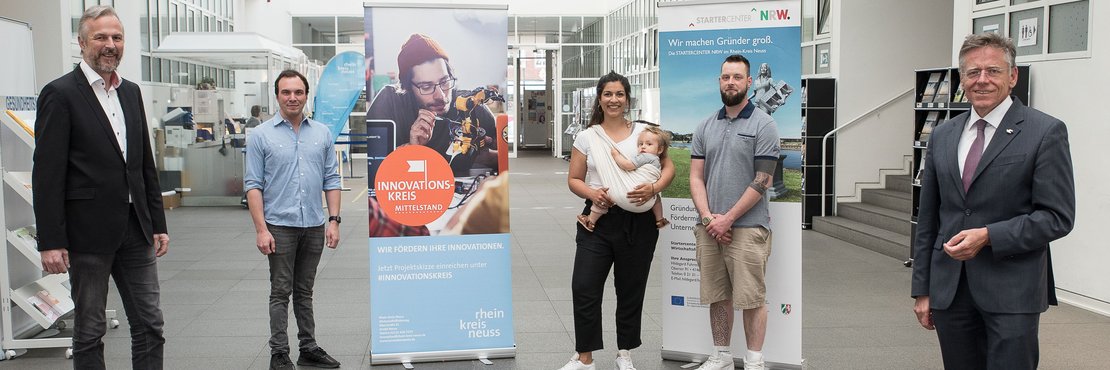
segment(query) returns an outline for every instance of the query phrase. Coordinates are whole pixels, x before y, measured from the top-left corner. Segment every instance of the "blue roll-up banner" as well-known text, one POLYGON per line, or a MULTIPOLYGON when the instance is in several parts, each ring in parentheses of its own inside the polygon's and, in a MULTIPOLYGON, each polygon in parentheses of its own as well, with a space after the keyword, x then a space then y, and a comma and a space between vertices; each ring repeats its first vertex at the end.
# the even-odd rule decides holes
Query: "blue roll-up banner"
POLYGON ((314 108, 313 119, 327 125, 331 132, 332 141, 335 141, 348 123, 348 119, 357 102, 363 88, 364 58, 362 54, 351 51, 336 54, 324 68, 317 85, 317 93, 313 104, 314 108))
MULTIPOLYGON (((722 62, 730 54, 741 54, 749 60, 752 83, 748 91, 749 103, 766 112, 775 120, 780 138, 782 175, 776 173, 775 188, 767 193, 772 199, 769 208, 773 241, 766 269, 766 292, 767 328, 763 351, 765 360, 774 368, 800 368, 802 322, 800 169, 801 165, 801 13, 799 0, 759 1, 728 1, 678 2, 659 3, 660 116, 663 127, 675 134, 669 155, 675 158, 689 157, 690 136, 701 122, 722 108, 719 83, 722 62)), ((693 230, 699 216, 688 194, 665 193, 664 206, 671 224, 661 231, 659 245, 664 274, 662 286, 662 355, 666 360, 701 361, 714 351, 707 304, 700 303, 700 281, 693 230)), ((737 312, 731 340, 733 354, 742 357, 746 352, 741 312, 737 312)), ((677 174, 675 182, 686 181, 687 174, 677 174)))
POLYGON ((365 82, 369 102, 367 113, 367 145, 369 189, 371 360, 372 365, 429 361, 489 359, 515 356, 509 223, 507 158, 500 153, 508 147, 502 135, 505 117, 489 107, 499 101, 506 85, 507 5, 485 5, 365 3, 365 82))

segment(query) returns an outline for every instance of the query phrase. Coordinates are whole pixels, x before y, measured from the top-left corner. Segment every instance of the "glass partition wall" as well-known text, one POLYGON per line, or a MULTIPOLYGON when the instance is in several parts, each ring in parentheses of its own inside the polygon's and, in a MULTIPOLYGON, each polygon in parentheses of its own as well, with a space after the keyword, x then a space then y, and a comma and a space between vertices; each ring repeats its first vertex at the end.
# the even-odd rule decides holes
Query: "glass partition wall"
POLYGON ((508 84, 506 91, 506 112, 510 117, 510 155, 515 156, 518 148, 542 148, 557 156, 569 155, 573 136, 564 134, 567 128, 575 124, 574 106, 571 97, 576 89, 594 87, 598 78, 606 72, 606 55, 605 18, 601 16, 509 16, 508 84))

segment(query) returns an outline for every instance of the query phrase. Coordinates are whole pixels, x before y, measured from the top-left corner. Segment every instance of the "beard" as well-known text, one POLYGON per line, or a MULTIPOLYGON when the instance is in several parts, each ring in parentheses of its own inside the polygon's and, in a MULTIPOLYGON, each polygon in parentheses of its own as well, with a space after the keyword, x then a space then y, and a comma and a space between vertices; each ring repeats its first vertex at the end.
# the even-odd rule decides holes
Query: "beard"
POLYGON ((90 67, 95 71, 99 73, 112 73, 117 69, 122 56, 119 52, 119 48, 104 48, 85 56, 87 61, 91 60, 90 67))
POLYGON ((729 95, 726 91, 722 90, 720 93, 722 102, 726 106, 735 106, 741 104, 748 93, 748 89, 744 88, 743 90, 739 90, 735 95, 729 95))

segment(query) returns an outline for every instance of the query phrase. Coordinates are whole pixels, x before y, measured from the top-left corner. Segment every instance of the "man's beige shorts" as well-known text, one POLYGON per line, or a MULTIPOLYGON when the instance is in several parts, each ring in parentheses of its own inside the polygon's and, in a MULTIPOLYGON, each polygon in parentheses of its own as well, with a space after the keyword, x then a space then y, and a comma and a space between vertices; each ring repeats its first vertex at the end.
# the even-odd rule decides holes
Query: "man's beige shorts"
POLYGON ((732 228, 732 239, 730 244, 720 244, 708 234, 704 226, 698 224, 695 228, 696 252, 701 275, 700 284, 701 304, 710 304, 732 298, 734 309, 748 309, 757 308, 765 304, 766 291, 765 276, 766 264, 771 250, 772 234, 764 227, 732 228))

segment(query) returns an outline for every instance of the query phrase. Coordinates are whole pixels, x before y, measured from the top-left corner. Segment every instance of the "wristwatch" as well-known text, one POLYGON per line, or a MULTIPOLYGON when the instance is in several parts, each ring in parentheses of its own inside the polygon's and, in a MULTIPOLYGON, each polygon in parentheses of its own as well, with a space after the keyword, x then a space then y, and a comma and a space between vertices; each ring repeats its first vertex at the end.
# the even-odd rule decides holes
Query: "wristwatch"
POLYGON ((339 216, 329 216, 328 221, 334 221, 338 224, 341 224, 341 217, 339 216))
POLYGON ((714 218, 710 216, 705 216, 701 218, 701 225, 706 226, 710 225, 709 224, 714 218))

